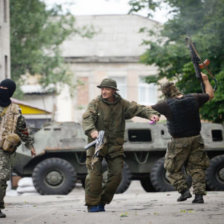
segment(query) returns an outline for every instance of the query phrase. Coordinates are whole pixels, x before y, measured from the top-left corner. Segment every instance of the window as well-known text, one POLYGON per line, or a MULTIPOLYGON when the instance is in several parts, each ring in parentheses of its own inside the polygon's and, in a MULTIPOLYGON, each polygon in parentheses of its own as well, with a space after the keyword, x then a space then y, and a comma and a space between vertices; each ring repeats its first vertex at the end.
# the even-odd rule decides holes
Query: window
POLYGON ((212 137, 213 141, 222 141, 223 140, 222 131, 223 130, 212 130, 212 137))
POLYGON ((138 92, 138 101, 140 104, 151 105, 155 104, 157 101, 157 86, 154 84, 150 84, 146 83, 144 77, 140 77, 139 79, 138 92))
POLYGON ((124 98, 128 97, 127 96, 127 91, 126 78, 124 77, 116 77, 110 76, 112 77, 108 77, 116 81, 117 83, 117 88, 119 89, 118 93, 124 98))
POLYGON ((151 132, 149 129, 138 129, 132 130, 134 129, 129 129, 128 132, 128 138, 130 142, 150 142, 152 141, 151 132))
MULTIPOLYGON (((50 118, 34 119, 36 118, 31 119, 33 118, 26 118, 26 123, 28 127, 31 134, 35 133, 36 131, 40 130, 43 125, 48 123, 52 120, 50 118)), ((49 128, 48 130, 50 130, 49 128)))

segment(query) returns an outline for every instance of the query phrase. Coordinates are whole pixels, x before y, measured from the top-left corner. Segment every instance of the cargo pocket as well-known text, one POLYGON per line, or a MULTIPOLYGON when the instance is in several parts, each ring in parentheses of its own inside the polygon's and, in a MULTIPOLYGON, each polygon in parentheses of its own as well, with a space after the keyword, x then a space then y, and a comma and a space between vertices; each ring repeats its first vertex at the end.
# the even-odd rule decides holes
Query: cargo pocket
POLYGON ((208 168, 210 163, 207 154, 204 150, 204 142, 201 136, 199 136, 198 139, 198 148, 195 150, 197 150, 193 157, 193 160, 195 163, 196 164, 204 169, 207 169, 208 168))
POLYGON ((166 154, 165 156, 164 167, 167 171, 171 172, 174 171, 175 167, 175 161, 174 163, 175 157, 175 155, 171 154, 166 154))
POLYGON ((199 169, 205 169, 209 167, 209 159, 205 151, 201 150, 199 151, 198 151, 194 153, 190 156, 189 162, 189 166, 192 168, 199 169))
POLYGON ((174 146, 173 142, 169 142, 168 145, 167 151, 166 151, 164 163, 164 167, 167 171, 172 172, 175 168, 174 160, 175 158, 175 154, 173 153, 174 151, 173 146, 174 146))

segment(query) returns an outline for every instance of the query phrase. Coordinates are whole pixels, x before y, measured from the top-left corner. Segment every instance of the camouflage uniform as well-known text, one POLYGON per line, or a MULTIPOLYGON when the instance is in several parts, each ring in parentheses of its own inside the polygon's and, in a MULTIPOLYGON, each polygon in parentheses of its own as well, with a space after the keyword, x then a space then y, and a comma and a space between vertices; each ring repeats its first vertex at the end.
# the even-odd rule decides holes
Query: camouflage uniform
POLYGON ((172 138, 171 142, 169 142, 165 158, 164 166, 166 170, 166 175, 171 184, 176 188, 179 193, 185 192, 188 188, 185 175, 183 171, 184 165, 188 175, 192 176, 193 193, 199 195, 205 195, 205 191, 206 187, 205 182, 205 171, 209 164, 209 160, 204 148, 203 140, 200 134, 201 126, 199 112, 199 107, 209 100, 208 94, 193 94, 183 95, 179 98, 175 97, 181 95, 179 91, 174 85, 173 83, 167 82, 162 87, 162 91, 165 96, 166 100, 160 102, 152 106, 153 109, 166 116, 169 133, 171 134, 172 138))
MULTIPOLYGON (((8 153, 0 149, 0 209, 3 209, 4 207, 4 199, 6 191, 7 185, 7 179, 8 181, 10 177, 11 167, 11 162, 13 155, 13 154, 8 153)), ((21 114, 18 118, 16 128, 15 133, 18 134, 21 139, 29 149, 31 149, 33 145, 33 140, 29 135, 26 126, 25 120, 23 116, 21 114)), ((3 112, 4 108, 2 107, 0 107, 0 114, 3 112)), ((2 116, 0 116, 0 123, 2 120, 2 116)), ((19 113, 21 113, 20 110, 19 113)))
POLYGON ((104 130, 105 134, 106 142, 104 146, 100 151, 99 157, 97 157, 97 161, 92 165, 92 158, 94 151, 94 147, 90 148, 87 152, 86 164, 88 172, 85 184, 85 195, 86 205, 90 206, 94 205, 110 203, 122 177, 123 160, 124 152, 123 148, 125 125, 125 120, 137 116, 148 119, 154 114, 158 114, 157 112, 144 106, 139 105, 135 102, 130 102, 123 99, 117 94, 115 94, 115 101, 112 103, 107 101, 100 96, 91 101, 86 111, 83 115, 83 120, 82 125, 86 135, 89 137, 89 142, 93 141, 90 136, 90 132, 94 130, 104 130), (102 167, 101 162, 104 156, 108 165, 108 180, 102 190, 102 167))
POLYGON ((205 181, 205 171, 209 165, 209 160, 205 151, 204 150, 204 145, 202 137, 200 135, 196 136, 181 138, 174 138, 168 144, 167 154, 166 152, 164 166, 167 172, 166 175, 172 185, 176 188, 179 193, 183 192, 188 188, 185 176, 182 169, 185 164, 186 173, 192 177, 193 194, 198 194, 205 195, 206 184, 205 181))

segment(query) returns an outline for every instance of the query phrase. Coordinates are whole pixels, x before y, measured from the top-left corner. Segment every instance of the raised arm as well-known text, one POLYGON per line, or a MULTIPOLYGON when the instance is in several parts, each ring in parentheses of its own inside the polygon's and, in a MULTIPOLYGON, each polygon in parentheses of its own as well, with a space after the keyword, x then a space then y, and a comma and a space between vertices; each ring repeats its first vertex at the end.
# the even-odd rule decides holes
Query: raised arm
POLYGON ((204 85, 205 85, 205 91, 209 96, 209 100, 211 100, 214 96, 214 91, 210 83, 207 75, 203 73, 201 73, 204 85))

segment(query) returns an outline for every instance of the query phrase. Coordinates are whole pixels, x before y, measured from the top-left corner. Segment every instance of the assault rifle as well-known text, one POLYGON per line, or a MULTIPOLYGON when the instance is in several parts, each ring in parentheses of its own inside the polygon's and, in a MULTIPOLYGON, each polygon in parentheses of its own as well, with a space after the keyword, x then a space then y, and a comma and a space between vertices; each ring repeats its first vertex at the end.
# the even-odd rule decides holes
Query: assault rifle
POLYGON ((200 57, 190 37, 186 37, 186 41, 189 48, 190 49, 191 57, 193 64, 196 76, 200 81, 201 85, 201 87, 204 94, 205 92, 205 88, 203 80, 201 74, 200 70, 205 68, 206 69, 208 73, 212 78, 215 82, 215 85, 214 90, 216 90, 217 86, 217 82, 214 76, 208 68, 208 66, 210 63, 211 62, 207 59, 203 62, 200 57))
POLYGON ((104 143, 104 133, 106 133, 102 130, 100 131, 99 132, 98 137, 96 139, 85 146, 84 149, 88 150, 91 147, 95 145, 95 151, 93 157, 98 157, 100 149, 101 149, 104 143))
POLYGON ((201 60, 198 54, 197 53, 196 49, 194 45, 189 37, 186 37, 186 41, 190 50, 191 56, 191 57, 195 71, 195 74, 196 76, 199 80, 201 84, 201 87, 204 94, 205 92, 205 88, 202 78, 200 70, 199 63, 201 60))

